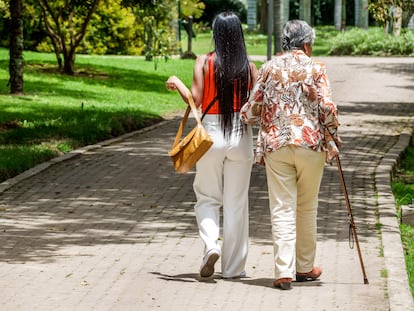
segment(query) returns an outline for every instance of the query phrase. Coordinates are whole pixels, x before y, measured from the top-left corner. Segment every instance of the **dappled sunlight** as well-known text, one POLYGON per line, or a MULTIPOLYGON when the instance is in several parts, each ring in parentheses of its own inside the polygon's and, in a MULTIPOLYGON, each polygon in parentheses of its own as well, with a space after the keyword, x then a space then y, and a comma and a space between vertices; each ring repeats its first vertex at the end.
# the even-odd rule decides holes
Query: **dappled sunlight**
MULTIPOLYGON (((53 261, 62 259, 60 252, 71 245, 86 248, 110 243, 119 244, 160 243, 166 239, 183 236, 197 238, 197 227, 193 209, 195 198, 192 187, 194 171, 184 175, 175 173, 168 152, 172 145, 179 119, 161 124, 159 130, 144 132, 121 142, 90 149, 79 158, 54 165, 44 172, 18 184, 2 195, 0 213, 2 220, 2 247, 0 253, 0 260, 8 262, 53 261)), ((394 130, 404 118, 395 116, 386 126, 364 126, 365 121, 357 124, 345 120, 346 128, 341 136, 344 141, 341 160, 358 234, 362 243, 368 239, 376 238, 379 232, 376 226, 377 203, 375 196, 374 175, 376 166, 398 138, 394 130)), ((326 167, 320 191, 320 205, 318 217, 318 241, 348 241, 348 217, 335 163, 326 167)), ((271 232, 265 172, 264 167, 254 165, 251 178, 250 199, 250 235, 252 245, 271 245, 271 232)), ((372 105, 363 104, 358 109, 369 109, 373 118, 372 105)), ((388 105, 390 114, 395 110, 399 113, 399 106, 388 105)), ((194 124, 192 119, 188 124, 187 131, 194 124)))

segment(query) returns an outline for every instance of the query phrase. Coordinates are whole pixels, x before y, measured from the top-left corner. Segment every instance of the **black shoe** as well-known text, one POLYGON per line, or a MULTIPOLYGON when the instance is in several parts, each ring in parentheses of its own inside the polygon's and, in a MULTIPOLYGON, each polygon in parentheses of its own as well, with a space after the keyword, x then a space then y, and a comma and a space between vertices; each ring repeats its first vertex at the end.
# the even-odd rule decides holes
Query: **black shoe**
POLYGON ((310 272, 304 273, 296 273, 296 281, 298 282, 302 282, 313 281, 319 278, 319 277, 322 273, 322 270, 318 267, 313 267, 313 268, 310 272))

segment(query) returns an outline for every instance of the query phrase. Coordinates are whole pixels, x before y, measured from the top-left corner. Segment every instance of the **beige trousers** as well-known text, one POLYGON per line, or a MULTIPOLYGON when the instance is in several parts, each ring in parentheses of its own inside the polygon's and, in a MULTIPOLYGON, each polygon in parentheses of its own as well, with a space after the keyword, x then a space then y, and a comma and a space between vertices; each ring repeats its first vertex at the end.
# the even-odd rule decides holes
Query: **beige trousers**
POLYGON ((275 151, 265 153, 265 159, 269 198, 269 205, 271 218, 274 253, 274 270, 275 278, 293 278, 296 272, 308 272, 312 270, 314 264, 316 249, 316 243, 318 194, 323 174, 325 159, 325 152, 317 152, 307 149, 290 145, 275 151))

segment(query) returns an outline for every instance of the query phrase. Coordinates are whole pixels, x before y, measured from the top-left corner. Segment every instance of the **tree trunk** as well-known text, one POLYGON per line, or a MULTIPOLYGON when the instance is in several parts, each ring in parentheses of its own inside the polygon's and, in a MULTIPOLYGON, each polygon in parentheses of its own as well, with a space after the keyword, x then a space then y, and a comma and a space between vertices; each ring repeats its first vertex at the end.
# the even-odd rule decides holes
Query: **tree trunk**
POLYGON ((341 19, 341 31, 345 31, 346 27, 346 0, 342 0, 341 19))
POLYGON ((272 44, 274 25, 274 1, 272 0, 268 0, 267 13, 267 60, 271 59, 273 55, 272 50, 272 44))
POLYGON ((368 10, 369 5, 369 1, 367 0, 361 0, 361 7, 360 20, 361 18, 360 26, 361 28, 368 29, 369 25, 369 8, 368 10))
POLYGON ((282 52, 281 41, 282 29, 283 25, 282 18, 282 0, 274 0, 273 5, 274 3, 274 21, 273 19, 274 25, 273 31, 274 37, 274 50, 276 54, 280 53, 282 52))
POLYGON ((74 74, 74 67, 76 50, 86 33, 87 27, 93 14, 95 11, 101 0, 88 1, 85 11, 83 16, 75 16, 75 10, 81 5, 86 5, 81 3, 75 4, 67 1, 64 8, 57 9, 51 5, 52 0, 36 0, 42 10, 43 14, 46 32, 52 41, 59 67, 59 69, 62 69, 62 60, 61 55, 63 55, 63 73, 71 75, 74 74), (82 20, 81 26, 80 24, 75 30, 73 20, 75 18, 82 20))
POLYGON ((153 57, 152 53, 153 47, 153 33, 152 20, 147 20, 147 22, 146 23, 144 19, 144 28, 145 44, 144 48, 145 60, 148 61, 152 61, 153 57))
POLYGON ((282 27, 290 18, 290 1, 288 0, 282 0, 281 14, 282 16, 282 27))
POLYGON ((267 25, 268 21, 267 19, 268 7, 267 0, 261 0, 260 15, 260 32, 263 33, 267 33, 267 25))
POLYGON ((361 27, 360 23, 361 19, 360 20, 361 4, 361 0, 354 0, 354 26, 359 27, 361 27))
POLYGON ((400 36, 402 21, 402 14, 403 12, 401 7, 395 7, 393 14, 393 36, 397 37, 400 36))
POLYGON ((368 0, 355 0, 355 26, 360 27, 358 28, 368 29, 369 14, 368 11, 368 0), (358 2, 358 6, 357 8, 357 4, 358 2))
POLYGON ((64 73, 69 75, 73 75, 75 71, 74 69, 75 65, 75 55, 74 48, 67 53, 64 53, 64 60, 63 71, 64 73))
POLYGON ((306 21, 310 26, 311 24, 311 0, 300 0, 300 8, 299 17, 300 19, 306 21))
POLYGON ((341 27, 342 21, 341 23, 342 15, 342 0, 335 0, 334 11, 334 21, 335 29, 339 31, 340 29, 341 31, 341 27))
POLYGON ((281 38, 284 25, 289 19, 289 0, 274 0, 274 49, 276 54, 284 52, 283 51, 281 45, 281 38))
POLYGON ((23 0, 11 0, 10 3, 11 25, 10 41, 9 54, 10 59, 9 62, 9 70, 10 78, 9 82, 10 88, 10 93, 14 94, 18 94, 23 93, 23 51, 24 47, 23 36, 23 19, 22 15, 23 5, 23 0))
POLYGON ((256 0, 247 0, 247 18, 248 28, 249 30, 253 30, 256 29, 257 24, 256 21, 256 0))

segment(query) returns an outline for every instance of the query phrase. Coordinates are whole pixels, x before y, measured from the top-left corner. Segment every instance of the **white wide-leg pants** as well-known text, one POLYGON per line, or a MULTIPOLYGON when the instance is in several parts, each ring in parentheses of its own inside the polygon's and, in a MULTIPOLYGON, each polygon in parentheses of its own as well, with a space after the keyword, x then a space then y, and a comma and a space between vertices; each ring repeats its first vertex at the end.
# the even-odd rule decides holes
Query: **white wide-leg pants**
POLYGON ((316 251, 317 215, 319 189, 323 174, 325 159, 325 152, 317 152, 307 149, 290 145, 272 152, 265 153, 265 159, 269 198, 269 205, 271 218, 274 253, 274 270, 275 278, 292 278, 296 272, 308 272, 312 270, 314 263, 316 251))
MULTIPOLYGON (((253 158, 253 152, 252 131, 250 125, 241 137, 233 134, 229 142, 224 138, 221 130, 220 123, 217 115, 206 115, 203 121, 204 126, 213 139, 214 143, 207 153, 196 164, 196 174, 193 186, 197 201, 195 208, 195 212, 200 235, 205 244, 205 253, 214 248, 221 252, 221 262, 222 274, 224 278, 237 277, 244 271, 248 252, 248 195, 253 158), (223 206, 223 239, 221 247, 219 243, 220 227, 220 210, 223 206)), ((235 119, 239 118, 237 113, 235 119)))

